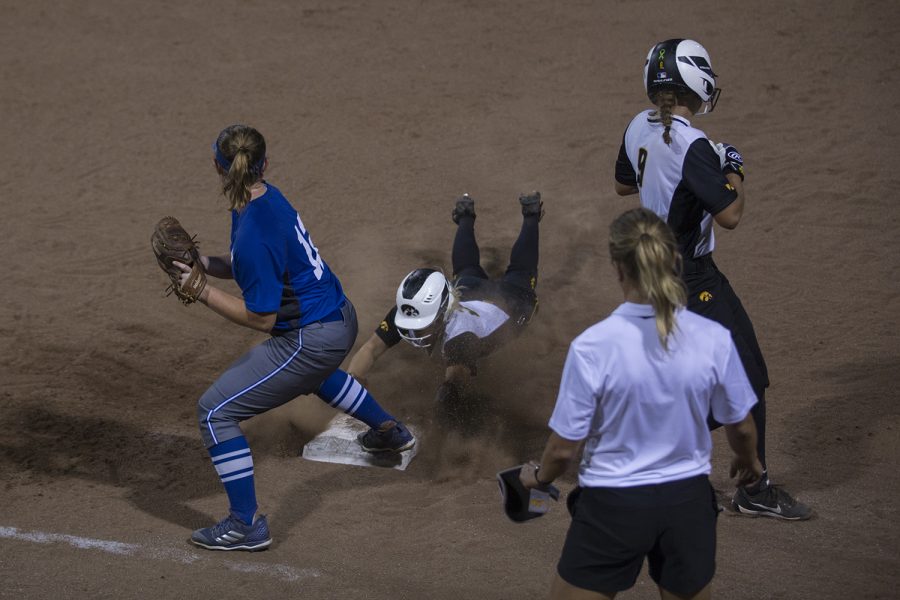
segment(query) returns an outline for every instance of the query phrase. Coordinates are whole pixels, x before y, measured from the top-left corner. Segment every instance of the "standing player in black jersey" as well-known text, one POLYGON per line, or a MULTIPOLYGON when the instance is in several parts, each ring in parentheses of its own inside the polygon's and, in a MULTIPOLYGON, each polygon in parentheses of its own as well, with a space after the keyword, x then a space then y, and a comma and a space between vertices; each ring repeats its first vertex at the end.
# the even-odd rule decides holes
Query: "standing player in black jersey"
MULTIPOLYGON (((519 334, 530 321, 537 307, 536 287, 539 253, 539 225, 543 212, 540 192, 533 192, 519 197, 523 219, 519 235, 512 248, 508 268, 500 280, 491 280, 480 264, 480 252, 476 240, 474 226, 476 217, 473 198, 466 194, 457 199, 451 216, 457 227, 452 250, 453 281, 448 280, 439 269, 420 268, 408 273, 398 288, 395 303, 373 334, 352 358, 348 371, 363 382, 377 359, 387 350, 403 340, 432 354, 439 348, 445 367, 445 380, 438 391, 438 399, 451 405, 464 394, 476 372, 476 360, 488 355, 519 334)), ((379 450, 366 440, 361 438, 360 443, 369 450, 379 450)))
MULTIPOLYGON (((658 214, 674 231, 683 260, 683 277, 688 289, 688 309, 723 324, 730 330, 758 400, 752 411, 758 434, 757 451, 765 469, 765 391, 769 384, 766 366, 751 321, 727 279, 718 269, 712 257, 715 242, 713 222, 727 229, 734 229, 739 224, 745 206, 743 158, 732 145, 712 143, 701 130, 692 127, 689 118, 713 111, 720 94, 708 53, 694 40, 670 39, 655 45, 648 54, 644 69, 645 88, 654 108, 639 113, 627 127, 616 164, 615 187, 619 195, 639 193, 642 205, 658 214)), ((740 513, 769 516, 791 520, 802 520, 811 517, 811 509, 792 498, 785 490, 771 484, 765 470, 760 481, 737 489, 732 501, 733 508, 740 513)), ((710 418, 710 427, 715 428, 721 425, 710 418)))

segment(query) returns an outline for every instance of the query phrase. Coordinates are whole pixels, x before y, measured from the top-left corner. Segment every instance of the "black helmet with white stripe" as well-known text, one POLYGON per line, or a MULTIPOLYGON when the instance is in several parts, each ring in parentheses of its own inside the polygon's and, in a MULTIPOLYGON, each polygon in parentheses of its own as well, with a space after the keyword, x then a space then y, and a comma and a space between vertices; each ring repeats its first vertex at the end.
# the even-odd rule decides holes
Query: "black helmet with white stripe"
POLYGON ((427 349, 434 344, 445 313, 450 303, 452 294, 449 283, 441 271, 429 268, 419 268, 409 273, 402 281, 397 291, 396 298, 397 311, 394 320, 401 337, 414 346, 427 349))
POLYGON ((658 91, 673 90, 677 92, 691 92, 697 96, 702 103, 697 115, 710 112, 714 109, 721 91, 716 85, 716 75, 712 69, 709 55, 705 48, 696 41, 687 39, 671 39, 656 44, 648 53, 644 68, 644 83, 649 98, 653 101, 658 91))

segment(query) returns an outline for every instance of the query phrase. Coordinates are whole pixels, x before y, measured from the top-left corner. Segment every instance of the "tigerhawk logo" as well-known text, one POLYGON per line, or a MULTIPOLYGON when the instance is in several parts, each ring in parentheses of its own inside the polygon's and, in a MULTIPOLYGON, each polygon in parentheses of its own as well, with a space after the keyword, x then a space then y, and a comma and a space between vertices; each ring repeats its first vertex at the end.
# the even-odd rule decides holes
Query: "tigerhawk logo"
POLYGON ((708 291, 704 291, 699 294, 699 299, 703 302, 708 302, 712 300, 713 299, 713 295, 709 292, 708 291))
POLYGON ((380 323, 379 327, 381 330, 387 332, 389 329, 388 323, 384 320, 380 323))

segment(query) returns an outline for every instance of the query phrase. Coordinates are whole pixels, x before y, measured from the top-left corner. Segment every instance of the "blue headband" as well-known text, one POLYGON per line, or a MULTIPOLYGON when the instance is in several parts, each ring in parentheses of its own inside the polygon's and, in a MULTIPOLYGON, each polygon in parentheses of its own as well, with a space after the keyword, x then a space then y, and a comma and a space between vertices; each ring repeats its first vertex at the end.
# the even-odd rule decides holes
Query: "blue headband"
MULTIPOLYGON (((216 141, 212 145, 213 151, 214 149, 216 163, 226 172, 230 171, 232 161, 228 160, 221 152, 216 141)), ((251 170, 261 174, 266 158, 265 155, 251 170)))

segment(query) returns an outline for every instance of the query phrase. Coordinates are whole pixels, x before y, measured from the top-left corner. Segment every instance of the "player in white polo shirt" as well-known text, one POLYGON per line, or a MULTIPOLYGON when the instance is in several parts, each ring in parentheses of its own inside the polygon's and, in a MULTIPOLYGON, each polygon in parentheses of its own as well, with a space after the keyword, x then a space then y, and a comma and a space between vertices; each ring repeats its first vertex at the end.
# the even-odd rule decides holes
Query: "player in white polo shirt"
MULTIPOLYGON (((757 450, 761 462, 766 470, 766 390, 769 385, 767 367, 751 321, 736 293, 713 259, 715 244, 714 223, 732 230, 740 223, 745 204, 743 157, 732 145, 713 144, 703 131, 692 126, 691 118, 713 111, 720 93, 707 51, 694 40, 672 39, 657 43, 650 51, 644 66, 645 89, 654 107, 638 114, 627 127, 615 167, 615 189, 621 195, 639 193, 641 204, 661 217, 673 229, 683 260, 683 277, 688 290, 688 309, 718 322, 730 330, 758 400, 752 412, 758 435, 757 450)), ((766 516, 790 520, 807 520, 812 513, 809 507, 797 501, 784 489, 770 484, 766 473, 757 486, 737 489, 731 502, 734 510, 744 514, 766 516)), ((720 426, 714 419, 709 419, 711 429, 720 426)))
POLYGON ((584 440, 578 488, 569 495, 569 506, 573 516, 552 589, 551 598, 609 598, 633 586, 647 556, 650 573, 663 598, 708 598, 715 567, 715 529, 718 507, 710 481, 711 436, 706 421, 708 413, 725 425, 728 441, 734 451, 730 474, 742 485, 759 480, 763 471, 755 452, 756 431, 749 411, 757 400, 727 328, 684 309, 686 291, 677 271, 680 261, 675 238, 665 223, 650 210, 639 208, 624 213, 610 225, 609 249, 626 300, 606 319, 590 327, 571 343, 563 373, 558 398, 549 424, 552 432, 539 465, 531 462, 523 467, 521 478, 526 487, 543 487, 562 474, 584 440))

